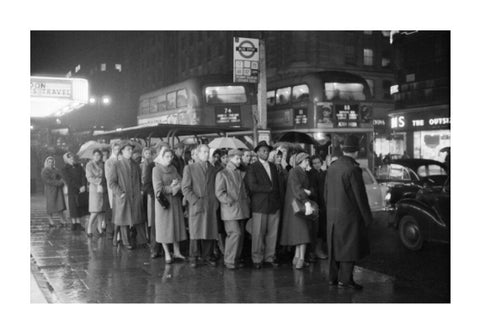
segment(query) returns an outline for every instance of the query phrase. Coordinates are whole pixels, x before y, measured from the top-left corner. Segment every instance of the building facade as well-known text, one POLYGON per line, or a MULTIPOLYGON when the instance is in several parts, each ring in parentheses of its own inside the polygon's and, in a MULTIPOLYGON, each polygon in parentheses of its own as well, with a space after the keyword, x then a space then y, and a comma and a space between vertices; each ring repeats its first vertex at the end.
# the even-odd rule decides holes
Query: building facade
POLYGON ((388 114, 388 121, 389 141, 380 151, 401 155, 405 154, 413 158, 424 158, 444 161, 446 153, 450 146, 450 31, 417 31, 415 32, 404 32, 396 34, 393 41, 396 69, 396 81, 392 89, 394 100, 394 110, 388 114))

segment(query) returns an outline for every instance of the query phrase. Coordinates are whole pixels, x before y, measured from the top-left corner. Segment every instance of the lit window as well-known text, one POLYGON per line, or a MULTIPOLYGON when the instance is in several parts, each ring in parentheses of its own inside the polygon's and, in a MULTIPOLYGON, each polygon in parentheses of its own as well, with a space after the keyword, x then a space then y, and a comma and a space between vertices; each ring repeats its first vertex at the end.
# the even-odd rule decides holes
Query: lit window
POLYGON ((309 96, 309 90, 308 86, 304 84, 305 85, 302 85, 294 86, 292 90, 292 101, 295 102, 304 100, 308 100, 309 96))
POLYGON ((267 91, 267 106, 271 106, 275 105, 275 91, 267 91))
POLYGON ((382 57, 382 67, 389 67, 391 62, 390 58, 384 57, 382 57))
POLYGON ((374 80, 370 79, 366 79, 367 82, 369 86, 372 97, 375 97, 375 89, 374 80))
POLYGON ((75 69, 75 73, 79 72, 81 68, 81 65, 80 64, 76 66, 75 69))
POLYGON ((122 70, 122 65, 120 64, 115 64, 115 70, 118 70, 116 71, 121 72, 122 70))
POLYGON ((238 104, 247 102, 247 95, 246 90, 244 86, 231 85, 227 86, 209 86, 205 87, 205 95, 208 104, 220 104, 227 103, 238 104))
POLYGON ((100 70, 102 71, 106 71, 106 64, 104 63, 103 62, 100 66, 100 70))
POLYGON ((371 49, 364 49, 364 65, 371 66, 373 65, 373 50, 371 49))
POLYGON ((291 89, 292 88, 289 87, 285 88, 277 89, 276 94, 276 104, 282 105, 286 104, 290 102, 291 90, 291 89))
POLYGON ((70 78, 72 76, 72 72, 70 70, 66 75, 67 78, 70 78))

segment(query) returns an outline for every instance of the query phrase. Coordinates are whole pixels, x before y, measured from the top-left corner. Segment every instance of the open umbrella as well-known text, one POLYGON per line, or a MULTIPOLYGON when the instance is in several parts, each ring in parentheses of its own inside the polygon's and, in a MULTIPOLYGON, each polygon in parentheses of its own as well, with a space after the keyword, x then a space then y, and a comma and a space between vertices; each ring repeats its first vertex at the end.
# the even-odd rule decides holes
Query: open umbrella
POLYGON ((96 149, 101 149, 110 147, 110 145, 106 143, 99 143, 95 141, 89 141, 87 142, 81 146, 77 154, 80 159, 91 159, 93 156, 93 151, 96 149))
POLYGON ((231 137, 223 137, 219 138, 216 138, 209 143, 208 146, 212 149, 218 149, 222 148, 233 149, 249 149, 243 142, 238 139, 231 137))
POLYGON ((282 135, 277 141, 282 142, 300 143, 316 145, 318 144, 311 136, 305 133, 292 131, 293 132, 288 132, 282 135))

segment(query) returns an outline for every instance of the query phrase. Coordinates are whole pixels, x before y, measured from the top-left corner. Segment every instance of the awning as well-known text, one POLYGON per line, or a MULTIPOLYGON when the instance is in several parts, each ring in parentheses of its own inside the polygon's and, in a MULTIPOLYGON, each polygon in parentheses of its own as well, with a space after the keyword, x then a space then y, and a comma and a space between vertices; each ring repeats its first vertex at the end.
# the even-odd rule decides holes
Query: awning
POLYGON ((215 134, 222 136, 228 133, 251 130, 247 128, 231 127, 205 126, 189 125, 163 124, 153 124, 151 125, 142 125, 98 133, 93 135, 96 138, 103 138, 107 139, 120 138, 124 139, 137 138, 145 139, 148 138, 169 138, 183 136, 198 136, 210 134, 215 134))

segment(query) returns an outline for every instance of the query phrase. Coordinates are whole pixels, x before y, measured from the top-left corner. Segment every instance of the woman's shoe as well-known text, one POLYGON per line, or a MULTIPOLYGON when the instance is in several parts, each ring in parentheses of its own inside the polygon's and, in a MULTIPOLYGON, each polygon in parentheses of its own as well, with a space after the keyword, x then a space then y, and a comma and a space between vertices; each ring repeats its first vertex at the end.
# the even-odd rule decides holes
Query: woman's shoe
POLYGON ((305 263, 303 259, 298 259, 298 260, 295 267, 296 269, 300 270, 304 268, 305 263))
POLYGON ((172 264, 173 260, 171 257, 170 259, 166 259, 165 262, 167 264, 172 264))
POLYGON ((174 255, 173 258, 174 260, 185 261, 186 259, 187 258, 181 255, 174 255))
POLYGON ((299 258, 300 257, 294 257, 292 261, 292 263, 294 266, 297 265, 299 258))

